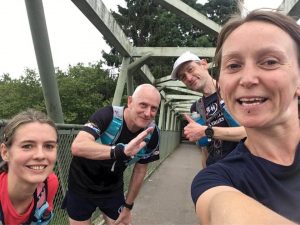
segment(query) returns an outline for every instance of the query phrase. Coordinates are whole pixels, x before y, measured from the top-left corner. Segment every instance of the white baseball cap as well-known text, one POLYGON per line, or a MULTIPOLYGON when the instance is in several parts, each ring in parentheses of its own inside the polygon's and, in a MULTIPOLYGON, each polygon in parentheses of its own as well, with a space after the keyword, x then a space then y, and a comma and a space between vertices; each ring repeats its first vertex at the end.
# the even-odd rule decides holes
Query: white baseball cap
POLYGON ((194 54, 188 51, 184 53, 179 57, 178 57, 174 64, 173 69, 171 75, 171 79, 176 80, 178 79, 177 74, 178 69, 180 66, 182 64, 189 61, 200 61, 200 58, 194 54))

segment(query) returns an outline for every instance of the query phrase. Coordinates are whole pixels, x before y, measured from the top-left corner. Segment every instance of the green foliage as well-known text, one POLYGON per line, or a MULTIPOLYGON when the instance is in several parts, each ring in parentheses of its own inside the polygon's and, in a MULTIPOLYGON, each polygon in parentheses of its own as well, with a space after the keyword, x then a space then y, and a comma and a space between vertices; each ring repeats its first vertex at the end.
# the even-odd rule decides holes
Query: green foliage
POLYGON ((37 74, 34 70, 26 69, 25 72, 25 76, 23 76, 19 79, 11 79, 9 74, 3 74, 0 78, 0 97, 1 101, 0 108, 0 119, 10 119, 14 115, 28 108, 34 108, 45 112, 45 109, 41 85, 37 74))
POLYGON ((89 66, 85 66, 79 63, 75 66, 69 67, 68 71, 65 73, 61 71, 57 71, 57 78, 64 117, 65 123, 82 124, 86 122, 91 114, 92 114, 99 108, 111 104, 115 88, 116 82, 113 78, 109 77, 108 72, 101 69, 101 63, 93 64, 89 64, 89 66))
MULTIPOLYGON (((123 30, 126 35, 132 42, 134 46, 159 46, 163 47, 190 46, 195 46, 194 42, 196 37, 200 37, 205 34, 202 30, 196 27, 186 20, 158 5, 152 0, 126 0, 127 4, 127 8, 119 7, 119 13, 113 12, 114 17, 123 30)), ((200 12, 202 8, 200 4, 196 4, 196 0, 185 0, 185 2, 200 12)))
POLYGON ((237 0, 209 0, 204 6, 202 12, 203 13, 210 19, 216 22, 217 23, 222 25, 227 22, 231 15, 239 12, 239 8, 238 5, 237 0))
MULTIPOLYGON (((65 123, 82 124, 86 122, 91 114, 99 108, 111 104, 116 84, 115 79, 111 78, 107 72, 101 68, 102 63, 90 64, 87 67, 80 63, 75 66, 70 66, 67 72, 63 72, 58 69, 56 73, 63 113, 65 123)), ((38 75, 34 70, 27 69, 24 76, 19 79, 11 79, 9 74, 3 74, 0 78, 0 97, 1 101, 0 108, 0 119, 8 119, 19 112, 28 108, 34 108, 41 111, 46 112, 45 102, 43 97, 42 86, 38 75)))
MULTIPOLYGON (((186 46, 191 47, 211 47, 215 46, 217 37, 216 35, 208 34, 201 28, 195 26, 185 18, 183 18, 171 12, 157 4, 154 0, 125 0, 127 3, 127 8, 125 8, 118 6, 119 13, 115 12, 112 12, 113 16, 121 27, 128 38, 132 42, 134 46, 141 47, 182 47, 186 46)), ((193 8, 217 23, 222 24, 228 19, 230 15, 238 11, 238 6, 236 0, 211 0, 203 5, 197 3, 197 0, 182 0, 187 4, 193 8)), ((170 74, 175 58, 151 58, 147 63, 153 75, 157 78, 163 77, 170 74)), ((112 46, 112 50, 109 54, 105 53, 103 56, 109 65, 119 66, 121 62, 121 57, 112 46)), ((137 77, 136 82, 138 85, 144 81, 138 78, 137 77)))
POLYGON ((107 66, 115 67, 120 65, 122 60, 121 56, 117 54, 116 50, 114 49, 116 48, 112 48, 111 53, 112 54, 107 54, 106 52, 102 51, 102 53, 103 57, 107 60, 106 61, 107 66))

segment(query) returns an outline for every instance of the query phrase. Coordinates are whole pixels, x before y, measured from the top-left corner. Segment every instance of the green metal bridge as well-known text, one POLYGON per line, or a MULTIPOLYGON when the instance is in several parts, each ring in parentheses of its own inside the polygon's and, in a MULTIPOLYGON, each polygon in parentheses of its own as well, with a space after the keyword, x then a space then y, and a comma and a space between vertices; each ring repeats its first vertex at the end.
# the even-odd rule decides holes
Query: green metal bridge
MULTIPOLYGON (((172 81, 169 75, 157 80, 147 65, 147 60, 152 57, 177 57, 186 51, 190 51, 196 54, 200 57, 211 58, 214 56, 215 48, 189 47, 137 47, 132 45, 109 11, 105 6, 101 0, 71 0, 78 8, 106 39, 123 57, 122 63, 113 100, 113 105, 120 105, 126 84, 127 95, 132 95, 134 88, 134 75, 138 73, 142 76, 145 81, 154 85, 160 91, 162 98, 160 107, 159 118, 157 123, 161 131, 161 142, 160 146, 161 158, 158 162, 151 163, 148 168, 148 177, 174 150, 179 145, 181 138, 182 122, 179 118, 181 113, 188 112, 191 104, 201 96, 201 94, 187 89, 183 83, 179 81, 172 81), (179 94, 169 94, 168 91, 176 92, 179 94)), ((40 75, 47 112, 50 117, 55 121, 59 129, 59 147, 57 163, 55 167, 55 171, 59 178, 60 182, 60 186, 55 201, 55 216, 52 224, 68 224, 67 216, 64 210, 60 209, 63 198, 67 188, 67 184, 68 168, 72 158, 70 146, 74 138, 81 128, 79 125, 64 124, 62 109, 58 89, 54 74, 54 68, 42 0, 25 0, 28 17, 40 75)), ((187 19, 193 24, 202 28, 208 32, 218 34, 222 26, 210 20, 200 13, 179 0, 156 0, 157 3, 171 11, 187 19)), ((300 4, 298 0, 284 0, 279 8, 284 12, 292 16, 297 20, 300 16, 300 4)), ((125 186, 127 187, 132 170, 132 166, 126 170, 124 178, 125 186)), ((6 121, 0 121, 0 131, 3 127, 6 121)), ((243 0, 238 1, 243 5, 243 0)), ((97 218, 97 213, 93 216, 97 218)))

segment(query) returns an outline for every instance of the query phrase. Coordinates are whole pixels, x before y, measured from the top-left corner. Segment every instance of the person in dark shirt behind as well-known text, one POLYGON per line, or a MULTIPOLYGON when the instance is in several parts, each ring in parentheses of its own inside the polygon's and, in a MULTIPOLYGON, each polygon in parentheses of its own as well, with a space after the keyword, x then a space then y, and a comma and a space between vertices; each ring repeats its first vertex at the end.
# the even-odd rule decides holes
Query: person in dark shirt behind
POLYGON ((198 114, 200 123, 195 122, 191 117, 186 114, 185 115, 188 124, 184 129, 184 133, 189 140, 190 141, 197 141, 201 148, 202 158, 202 165, 205 167, 214 163, 228 155, 236 146, 240 140, 246 136, 244 128, 238 125, 226 110, 223 101, 218 95, 216 85, 216 80, 208 73, 209 66, 206 60, 202 59, 190 52, 185 52, 175 61, 171 75, 172 80, 181 80, 190 90, 202 92, 203 96, 199 100, 195 102, 194 107, 190 109, 198 114))

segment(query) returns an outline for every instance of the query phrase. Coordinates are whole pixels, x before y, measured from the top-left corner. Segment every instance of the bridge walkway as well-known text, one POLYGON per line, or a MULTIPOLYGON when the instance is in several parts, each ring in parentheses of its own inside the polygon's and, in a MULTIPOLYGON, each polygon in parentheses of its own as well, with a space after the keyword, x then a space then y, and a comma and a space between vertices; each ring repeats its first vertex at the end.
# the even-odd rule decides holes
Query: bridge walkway
POLYGON ((201 157, 197 145, 186 142, 188 143, 181 143, 177 148, 161 165, 145 182, 135 202, 134 208, 132 212, 133 214, 133 221, 132 225, 198 225, 195 214, 194 207, 190 196, 190 187, 192 180, 196 174, 201 168, 201 157))

